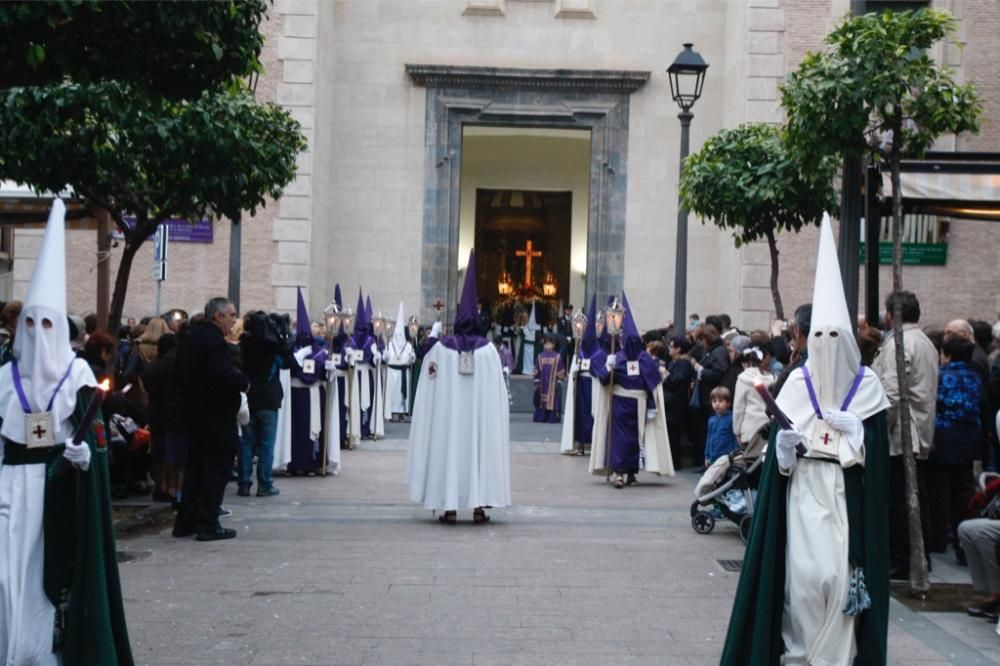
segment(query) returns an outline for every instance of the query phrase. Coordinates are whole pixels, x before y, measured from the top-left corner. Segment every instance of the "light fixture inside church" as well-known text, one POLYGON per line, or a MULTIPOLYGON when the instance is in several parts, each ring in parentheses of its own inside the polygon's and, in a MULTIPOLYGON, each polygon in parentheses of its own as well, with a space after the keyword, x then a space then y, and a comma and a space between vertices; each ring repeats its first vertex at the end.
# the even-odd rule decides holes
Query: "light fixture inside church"
POLYGON ((546 272, 543 282, 543 295, 546 297, 555 297, 558 290, 558 284, 554 276, 551 272, 546 272))
POLYGON ((509 296, 513 294, 514 289, 514 285, 512 277, 507 271, 503 271, 500 275, 498 282, 498 294, 501 296, 509 296))

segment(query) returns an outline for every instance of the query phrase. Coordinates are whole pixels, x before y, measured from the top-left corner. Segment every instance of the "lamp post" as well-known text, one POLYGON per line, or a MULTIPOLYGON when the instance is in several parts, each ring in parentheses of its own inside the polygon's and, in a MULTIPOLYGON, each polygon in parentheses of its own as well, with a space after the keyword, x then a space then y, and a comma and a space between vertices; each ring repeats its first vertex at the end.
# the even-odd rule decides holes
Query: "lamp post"
MULTIPOLYGON (((689 131, 693 115, 690 110, 701 95, 705 76, 708 65, 697 52, 692 50, 693 43, 684 43, 684 47, 667 70, 673 100, 680 106, 681 142, 680 173, 683 173, 684 162, 689 152, 689 131)), ((679 197, 677 225, 677 236, 675 266, 674 323, 683 323, 686 319, 686 296, 688 220, 688 211, 679 197)))

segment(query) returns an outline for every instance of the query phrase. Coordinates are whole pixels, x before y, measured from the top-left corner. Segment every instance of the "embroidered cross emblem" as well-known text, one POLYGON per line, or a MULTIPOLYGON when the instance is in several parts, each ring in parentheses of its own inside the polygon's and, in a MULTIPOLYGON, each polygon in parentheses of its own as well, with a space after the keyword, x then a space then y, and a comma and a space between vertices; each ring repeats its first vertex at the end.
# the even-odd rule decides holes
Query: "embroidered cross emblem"
POLYGON ((37 425, 35 429, 31 432, 36 436, 37 439, 41 439, 47 434, 47 430, 42 427, 41 425, 37 425))
POLYGON ((830 442, 830 434, 828 433, 824 433, 823 438, 823 443, 825 446, 829 446, 830 442))

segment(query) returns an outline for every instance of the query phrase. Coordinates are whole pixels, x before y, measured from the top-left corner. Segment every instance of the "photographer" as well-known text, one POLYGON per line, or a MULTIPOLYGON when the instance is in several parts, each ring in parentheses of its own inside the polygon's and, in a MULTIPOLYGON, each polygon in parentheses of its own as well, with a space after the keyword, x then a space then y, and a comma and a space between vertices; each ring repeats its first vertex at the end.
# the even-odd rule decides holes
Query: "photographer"
POLYGON ((244 321, 244 332, 239 343, 244 370, 250 381, 248 404, 250 412, 250 421, 243 429, 238 458, 239 462, 238 495, 249 496, 252 483, 253 457, 257 456, 257 497, 268 497, 278 495, 280 491, 273 485, 272 471, 278 419, 278 410, 282 403, 283 393, 280 381, 280 370, 288 366, 287 359, 291 351, 292 339, 287 326, 278 315, 257 311, 248 314, 244 321))

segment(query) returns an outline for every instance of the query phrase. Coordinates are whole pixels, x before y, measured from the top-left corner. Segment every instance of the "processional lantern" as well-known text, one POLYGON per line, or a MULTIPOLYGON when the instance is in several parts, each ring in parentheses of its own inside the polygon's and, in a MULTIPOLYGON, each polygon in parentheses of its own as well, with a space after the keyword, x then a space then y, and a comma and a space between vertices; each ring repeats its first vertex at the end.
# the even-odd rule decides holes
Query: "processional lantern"
POLYGON ((385 335, 387 339, 393 337, 396 325, 396 321, 391 317, 385 319, 384 327, 385 329, 385 335))
POLYGON ((415 316, 410 316, 407 323, 407 327, 409 331, 411 340, 416 342, 419 331, 420 324, 419 319, 415 316))
POLYGON ((325 322, 327 337, 332 339, 337 333, 340 320, 340 309, 335 302, 331 302, 323 311, 325 322))
POLYGON ((606 309, 602 308, 597 312, 594 324, 597 336, 603 335, 605 329, 606 315, 606 309))
POLYGON ((573 338, 578 341, 581 340, 585 332, 588 321, 587 316, 582 312, 578 312, 572 316, 572 330, 573 338))
POLYGON ((625 311, 617 299, 614 299, 613 303, 605 310, 605 324, 608 334, 614 337, 618 336, 621 332, 625 311))
POLYGON ((386 319, 379 309, 372 321, 374 337, 379 338, 384 337, 386 330, 386 319))
POLYGON ((558 284, 555 278, 551 272, 546 272, 543 281, 542 292, 543 290, 543 296, 550 298, 555 297, 558 289, 558 284))

